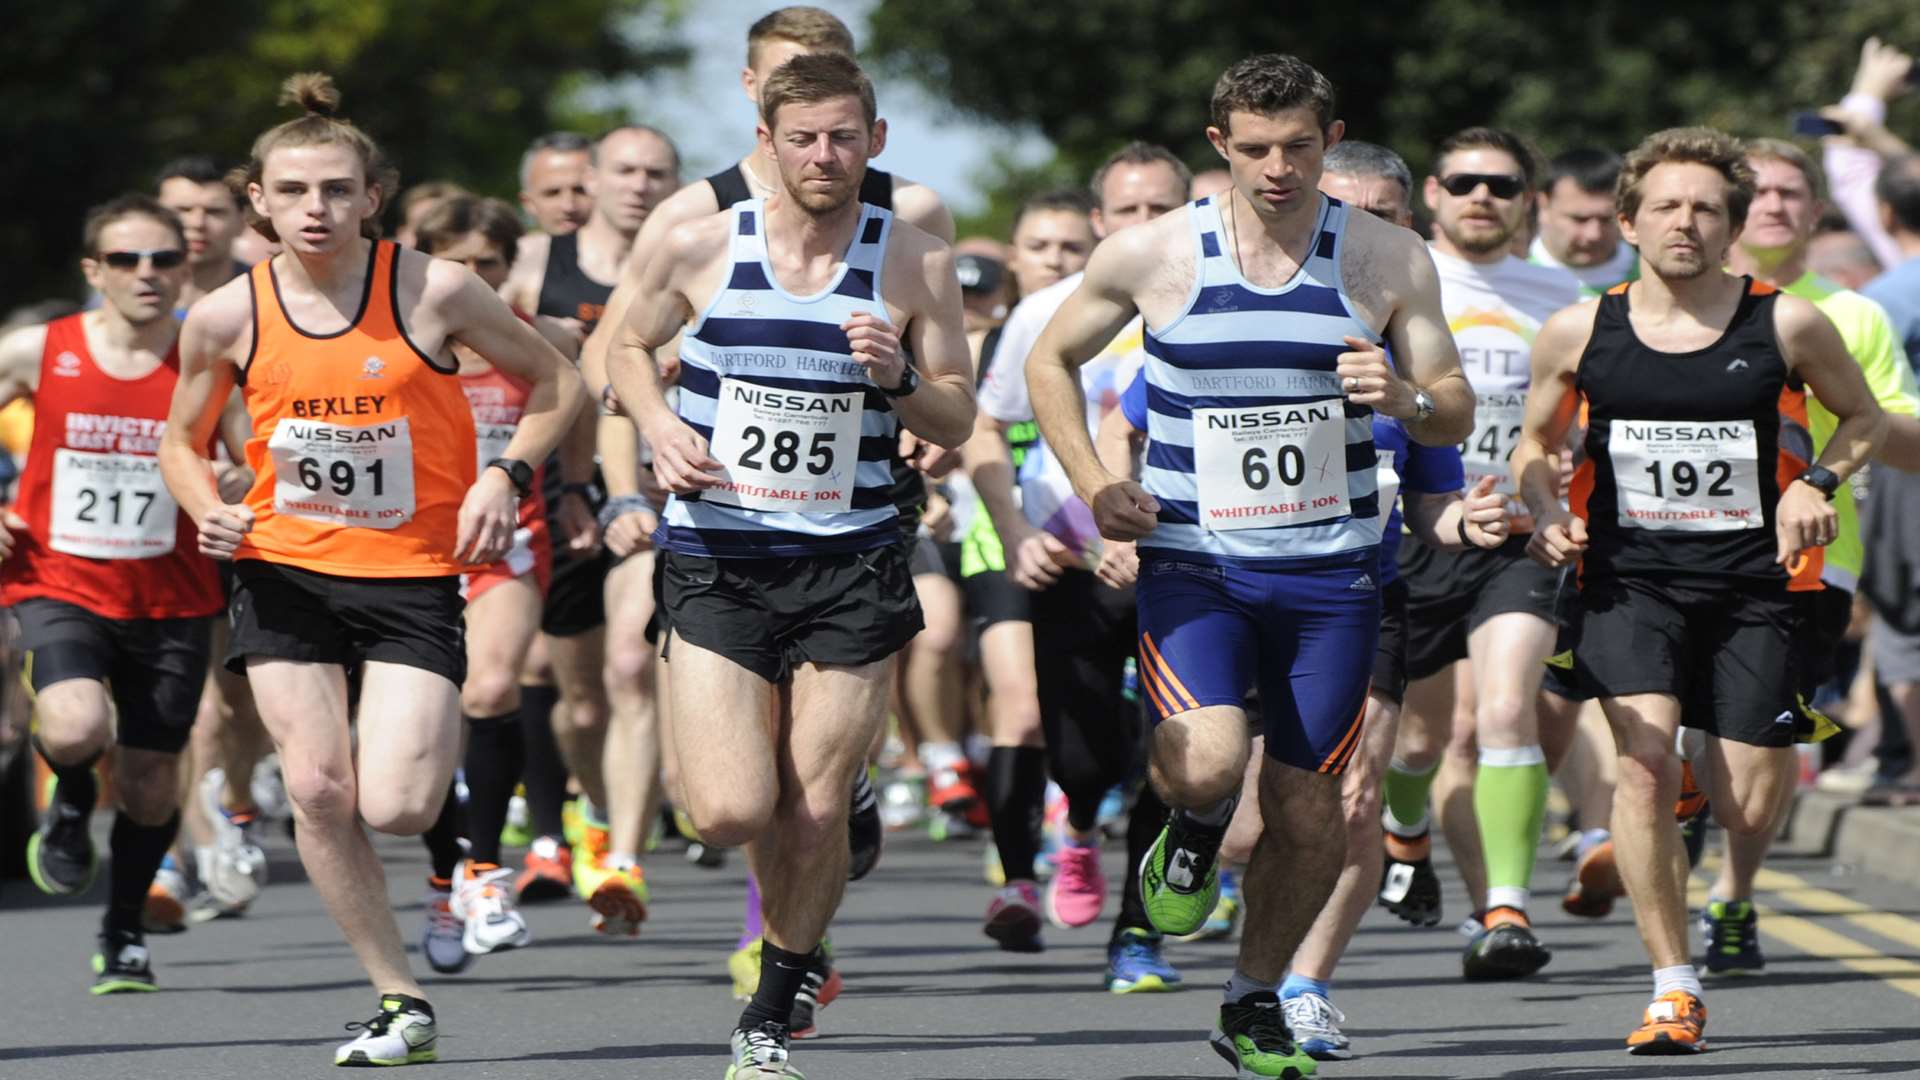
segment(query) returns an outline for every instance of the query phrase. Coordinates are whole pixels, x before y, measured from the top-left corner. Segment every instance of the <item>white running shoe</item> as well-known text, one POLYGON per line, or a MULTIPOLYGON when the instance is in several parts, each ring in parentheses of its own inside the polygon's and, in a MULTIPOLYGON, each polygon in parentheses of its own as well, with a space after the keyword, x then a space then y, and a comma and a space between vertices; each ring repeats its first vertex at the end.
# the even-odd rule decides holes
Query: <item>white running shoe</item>
POLYGON ((1344 1060, 1352 1057, 1350 1040, 1340 1029, 1339 1024, 1347 1019, 1324 995, 1309 991, 1281 1001, 1282 1014, 1298 1048, 1317 1060, 1344 1060))
POLYGON ((243 909, 258 897, 267 880, 267 859, 245 827, 235 822, 226 812, 222 798, 225 786, 224 771, 217 766, 209 769, 202 779, 199 792, 203 810, 214 834, 211 856, 203 861, 200 870, 203 884, 214 897, 229 908, 243 909))
POLYGON ((526 920, 514 905, 510 881, 514 874, 512 870, 495 865, 463 860, 455 874, 456 887, 450 905, 451 913, 464 922, 463 947, 468 954, 479 955, 526 946, 533 940, 526 920))
POLYGON ((250 787, 250 794, 262 819, 272 821, 282 821, 290 819, 292 815, 291 803, 287 793, 277 753, 268 753, 257 763, 253 772, 250 787))
POLYGON ((753 1029, 735 1029, 730 1041, 734 1057, 725 1074, 724 1080, 804 1080, 802 1074, 790 1064, 788 1047, 790 1036, 786 1026, 773 1021, 768 1021, 753 1029))
POLYGON ((336 1066, 399 1066, 437 1060, 437 1031, 434 1017, 427 1002, 401 995, 386 995, 380 1001, 380 1012, 369 1021, 349 1023, 347 1029, 361 1032, 353 1039, 337 1048, 335 1058, 336 1066))
POLYGON ((424 898, 425 925, 422 941, 422 951, 435 971, 446 974, 459 973, 467 967, 471 957, 464 944, 465 921, 452 910, 452 890, 445 891, 429 886, 424 898))

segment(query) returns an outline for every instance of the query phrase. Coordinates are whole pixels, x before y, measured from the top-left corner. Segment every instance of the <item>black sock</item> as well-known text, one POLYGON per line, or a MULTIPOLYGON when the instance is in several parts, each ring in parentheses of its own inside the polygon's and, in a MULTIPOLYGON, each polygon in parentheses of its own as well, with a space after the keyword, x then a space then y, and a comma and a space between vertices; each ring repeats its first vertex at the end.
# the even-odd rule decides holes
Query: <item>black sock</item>
POLYGON ((163 824, 151 826, 138 824, 123 811, 116 815, 110 834, 109 905, 104 924, 107 929, 139 934, 142 930, 142 916, 149 889, 156 873, 178 831, 180 816, 177 809, 163 824))
POLYGON ((1130 928, 1154 932, 1140 896, 1140 865, 1167 821, 1168 809, 1153 790, 1150 783, 1143 783, 1128 820, 1127 839, 1128 857, 1126 882, 1122 892, 1122 901, 1114 931, 1115 936, 1130 928))
POLYGON ((445 880, 451 879, 464 852, 459 842, 464 823, 455 787, 450 783, 440 814, 432 826, 421 837, 429 852, 433 878, 445 880))
POLYGON ((1087 791, 1067 791, 1067 824, 1074 831, 1084 835, 1095 831, 1099 822, 1099 810, 1107 789, 1103 788, 1087 791))
POLYGON ((784 1025, 790 1024, 794 1001, 808 971, 815 959, 815 953, 793 953, 778 947, 769 941, 763 941, 759 982, 752 999, 741 1015, 738 1027, 750 1031, 766 1021, 774 1021, 784 1025))
POLYGON ((994 839, 1007 881, 1035 880, 1034 862, 1039 848, 1039 830, 1046 789, 1046 761, 1044 749, 1024 746, 1006 747, 994 746, 989 755, 986 779, 986 795, 994 839))
POLYGON ((35 748, 58 780, 57 794, 61 803, 90 815, 98 800, 98 786, 93 767, 101 755, 97 753, 78 763, 68 765, 55 762, 48 754, 37 735, 32 738, 35 748))
POLYGON ((469 795, 467 811, 469 825, 470 855, 476 862, 499 864, 501 836, 515 784, 520 781, 524 760, 524 742, 516 711, 492 717, 467 717, 469 737, 464 763, 469 795))
POLYGON ((568 770, 561 756, 552 728, 552 713, 559 700, 558 690, 552 686, 522 686, 519 716, 523 734, 523 778, 532 829, 534 835, 561 838, 563 834, 562 807, 567 798, 566 789, 568 770))

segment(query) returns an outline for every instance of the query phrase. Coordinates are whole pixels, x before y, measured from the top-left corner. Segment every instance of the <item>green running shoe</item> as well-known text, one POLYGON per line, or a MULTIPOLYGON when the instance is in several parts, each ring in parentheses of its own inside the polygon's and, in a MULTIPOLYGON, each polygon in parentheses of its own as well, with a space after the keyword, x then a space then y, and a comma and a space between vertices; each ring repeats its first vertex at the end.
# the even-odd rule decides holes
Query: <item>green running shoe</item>
POLYGON ((59 797, 57 780, 49 776, 44 813, 40 827, 29 837, 26 854, 29 874, 36 887, 50 896, 70 896, 86 892, 92 886, 100 860, 90 835, 88 810, 70 805, 59 797))
POLYGON ((1176 809, 1142 861, 1140 869, 1141 896, 1150 920, 1161 933, 1175 938, 1193 934, 1202 928, 1216 907, 1221 893, 1216 855, 1226 830, 1198 830, 1176 809))
POLYGON ((1222 1004, 1218 1026, 1211 1034, 1210 1043, 1216 1053, 1237 1069, 1236 1080, 1265 1080, 1271 1078, 1298 1080, 1315 1075, 1316 1061, 1296 1045, 1284 1020, 1279 1000, 1275 992, 1249 994, 1236 1004, 1222 1004))
POLYGON ((98 936, 98 950, 91 959, 95 979, 90 991, 95 996, 127 992, 152 992, 158 988, 150 966, 149 953, 141 936, 123 931, 103 930, 98 936))

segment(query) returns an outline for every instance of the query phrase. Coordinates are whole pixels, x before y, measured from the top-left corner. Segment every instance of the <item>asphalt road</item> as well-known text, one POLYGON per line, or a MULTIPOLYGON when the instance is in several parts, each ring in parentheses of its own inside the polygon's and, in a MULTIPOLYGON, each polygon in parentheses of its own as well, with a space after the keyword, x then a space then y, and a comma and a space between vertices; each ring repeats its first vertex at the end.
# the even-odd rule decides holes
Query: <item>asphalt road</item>
MULTIPOLYGON (((1378 911, 1363 924, 1334 989, 1359 1057, 1320 1067, 1325 1077, 1526 1077, 1609 1080, 1683 1072, 1694 1077, 1920 1076, 1920 906, 1909 891, 1850 867, 1788 856, 1763 880, 1765 977, 1709 990, 1711 1054, 1689 1059, 1633 1059, 1621 1045, 1650 992, 1647 972, 1624 908, 1606 922, 1573 924, 1548 900, 1540 929, 1556 956, 1541 976, 1521 984, 1465 984, 1459 977, 1460 938, 1450 929, 1412 930, 1378 911)), ((1033 957, 999 953, 978 929, 989 889, 981 882, 980 844, 894 835, 876 876, 852 890, 834 934, 848 990, 821 1018, 822 1038, 798 1044, 795 1062, 813 1080, 936 1078, 1215 1078, 1229 1074, 1204 1041, 1233 952, 1226 942, 1172 946, 1189 985, 1178 993, 1114 998, 1100 988, 1106 928, 1049 932, 1049 951, 1033 957)), ((276 881, 248 917, 202 925, 183 935, 150 939, 163 993, 92 999, 87 965, 101 901, 53 902, 14 880, 0 894, 0 1079, 325 1076, 344 1022, 370 1017, 376 1001, 284 842, 274 848, 276 881)), ((724 962, 736 932, 743 874, 739 860, 709 872, 664 851, 650 859, 654 915, 638 941, 606 941, 588 929, 583 905, 532 908, 533 947, 479 960, 465 974, 426 981, 442 1022, 440 1071, 466 1077, 719 1078, 734 1017, 724 962)), ((390 890, 409 939, 418 936, 423 855, 417 843, 385 841, 390 890)), ((1557 889, 1565 868, 1544 861, 1535 884, 1557 889)), ((1465 911, 1456 881, 1447 875, 1449 922, 1465 911)), ((1120 846, 1110 842, 1106 870, 1119 887, 1120 846)))

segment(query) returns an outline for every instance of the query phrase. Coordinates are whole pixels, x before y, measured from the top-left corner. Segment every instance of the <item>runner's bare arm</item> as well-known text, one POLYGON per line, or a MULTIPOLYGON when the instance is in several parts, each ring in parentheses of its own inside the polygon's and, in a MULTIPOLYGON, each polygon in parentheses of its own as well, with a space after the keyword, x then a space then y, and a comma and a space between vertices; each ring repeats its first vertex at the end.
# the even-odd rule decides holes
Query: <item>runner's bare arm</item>
POLYGON ((687 493, 718 484, 720 464, 709 455, 706 440, 679 418, 666 402, 657 359, 694 313, 688 295, 689 284, 726 254, 728 217, 717 213, 672 229, 659 252, 649 259, 606 357, 606 375, 621 407, 653 449, 655 476, 669 492, 687 493))
POLYGON ((516 248, 514 262, 507 280, 500 290, 500 294, 513 309, 531 315, 536 314, 541 286, 544 279, 552 237, 541 232, 522 236, 516 248))
MULTIPOLYGON (((1866 385, 1860 369, 1834 326, 1811 302, 1783 294, 1775 302, 1775 328, 1787 363, 1839 422, 1816 461, 1844 481, 1871 457, 1887 436, 1887 417, 1866 385)), ((1809 484, 1795 480, 1783 490, 1776 510, 1777 562, 1788 567, 1805 548, 1830 544, 1837 534, 1838 518, 1830 497, 1809 484)))
POLYGON ((1115 476, 1137 479, 1136 454, 1146 438, 1146 434, 1133 426, 1122 408, 1113 408, 1102 417, 1095 436, 1095 452, 1103 468, 1115 476))
POLYGON ((212 464, 205 450, 223 420, 235 386, 238 357, 251 347, 252 323, 251 297, 244 276, 239 289, 226 285, 192 306, 179 337, 180 373, 157 454, 163 481, 176 501, 198 526, 200 551, 210 557, 228 559, 253 522, 253 512, 242 503, 225 503, 217 486, 212 464))
POLYGON ((895 175, 893 185, 894 213, 898 219, 909 223, 950 246, 956 241, 956 226, 951 212, 940 197, 931 187, 895 175))
POLYGON ((0 408, 24 397, 30 397, 37 389, 41 360, 47 337, 47 325, 40 324, 16 329, 0 339, 0 408))
POLYGON ((1470 546, 1490 549, 1503 543, 1509 534, 1508 497, 1494 492, 1496 478, 1483 475, 1467 492, 1430 493, 1406 492, 1402 493, 1403 520, 1408 532, 1429 546, 1447 550, 1458 550, 1470 546))
POLYGON ((582 374, 587 378, 589 389, 598 398, 606 384, 605 366, 607 354, 618 337, 636 297, 648 263, 665 242, 667 236, 678 225, 712 215, 725 208, 718 207, 711 184, 696 182, 682 187, 653 210, 643 224, 622 270, 621 278, 609 299, 600 321, 582 346, 582 374))
POLYGON ((1537 560, 1556 567, 1573 560, 1586 546, 1585 523, 1560 506, 1559 454, 1576 419, 1578 401, 1574 386, 1580 360, 1590 336, 1598 300, 1592 300, 1567 308, 1550 317, 1538 333, 1531 349, 1531 377, 1520 436, 1509 461, 1517 488, 1534 519, 1535 529, 1527 550, 1537 560))
MULTIPOLYGON (((921 379, 917 391, 889 401, 906 429, 942 447, 960 447, 973 431, 975 412, 972 357, 966 343, 961 292, 951 249, 934 237, 914 230, 898 230, 893 237, 912 272, 908 276, 906 339, 907 354, 914 358, 921 379)), ((907 360, 904 354, 890 364, 878 356, 869 373, 880 385, 898 385, 899 369, 907 360)), ((854 360, 861 360, 861 342, 856 338, 854 360)), ((860 331, 849 331, 852 339, 860 331)))
POLYGON ((1408 382, 1427 391, 1434 399, 1434 412, 1424 421, 1401 417, 1411 439, 1428 446, 1456 445, 1470 436, 1473 429, 1475 401, 1472 389, 1460 365, 1459 355, 1441 305, 1439 277, 1425 246, 1414 233, 1360 216, 1365 236, 1376 236, 1384 249, 1380 265, 1396 300, 1385 330, 1394 361, 1408 382))
POLYGON ((1032 410, 1044 438, 1066 472, 1076 492, 1092 509, 1102 535, 1115 540, 1138 539, 1157 525, 1158 504, 1136 482, 1114 475, 1102 466, 1087 429, 1084 396, 1077 370, 1110 342, 1139 313, 1136 296, 1164 260, 1153 227, 1122 230, 1096 248, 1080 284, 1057 311, 1027 357, 1026 373, 1032 410))

